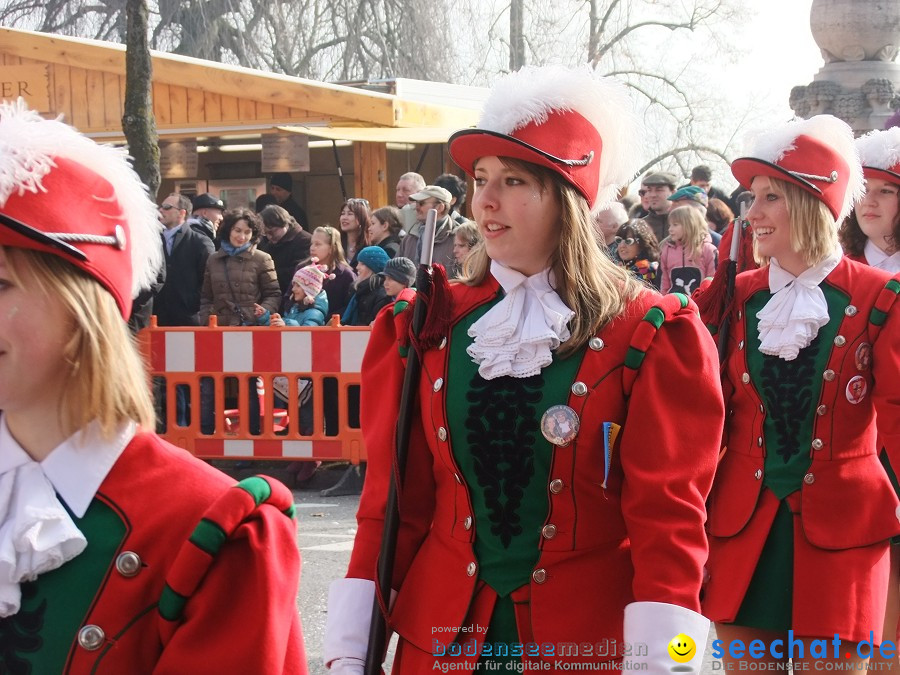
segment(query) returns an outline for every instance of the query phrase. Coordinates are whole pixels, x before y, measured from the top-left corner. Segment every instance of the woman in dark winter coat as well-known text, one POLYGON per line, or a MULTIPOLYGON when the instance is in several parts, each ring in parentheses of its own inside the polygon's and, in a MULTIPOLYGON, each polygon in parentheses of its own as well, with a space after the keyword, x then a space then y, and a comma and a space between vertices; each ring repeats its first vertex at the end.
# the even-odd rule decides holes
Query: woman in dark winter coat
POLYGON ((390 300, 384 288, 384 279, 382 273, 389 258, 386 252, 378 246, 369 246, 360 251, 358 258, 355 292, 351 298, 342 316, 342 324, 350 326, 367 326, 371 324, 382 307, 386 305, 390 300))
POLYGON ((392 206, 385 206, 374 211, 370 217, 367 231, 369 244, 379 246, 385 250, 391 259, 398 255, 400 245, 401 217, 400 210, 392 206))
POLYGON ((289 293, 294 272, 299 264, 309 259, 311 237, 285 209, 276 205, 268 205, 259 214, 263 222, 264 234, 258 245, 259 250, 268 253, 273 259, 279 286, 282 295, 289 293))

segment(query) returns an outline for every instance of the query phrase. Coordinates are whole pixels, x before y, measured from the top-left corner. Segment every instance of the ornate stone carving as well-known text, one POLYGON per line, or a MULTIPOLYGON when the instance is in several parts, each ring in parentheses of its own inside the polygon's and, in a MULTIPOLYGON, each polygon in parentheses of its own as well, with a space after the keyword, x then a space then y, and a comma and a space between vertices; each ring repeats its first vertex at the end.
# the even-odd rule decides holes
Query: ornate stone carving
POLYGON ((895 0, 812 0, 810 24, 813 36, 821 50, 826 63, 845 61, 872 61, 891 62, 897 57, 900 32, 900 3, 895 0))

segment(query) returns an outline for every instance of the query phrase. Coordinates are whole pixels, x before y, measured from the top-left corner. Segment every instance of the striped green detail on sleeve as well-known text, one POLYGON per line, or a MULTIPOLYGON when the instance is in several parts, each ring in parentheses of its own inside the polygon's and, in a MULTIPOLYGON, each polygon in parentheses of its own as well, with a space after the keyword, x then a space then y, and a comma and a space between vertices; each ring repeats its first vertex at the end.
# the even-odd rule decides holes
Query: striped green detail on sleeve
POLYGON ((644 316, 643 320, 653 325, 657 330, 665 322, 665 313, 660 307, 651 307, 644 316))
POLYGON ((219 551, 226 539, 226 534, 219 525, 208 519, 204 518, 198 524, 191 535, 189 541, 203 551, 211 556, 215 556, 219 551))
POLYGON ((887 283, 885 287, 890 290, 896 294, 900 294, 900 281, 894 279, 890 279, 887 283))
POLYGON ((625 358, 625 366, 630 369, 635 370, 639 369, 647 353, 630 345, 625 358))
POLYGON ((271 495, 271 488, 268 482, 259 476, 253 476, 244 479, 237 483, 236 488, 243 490, 251 496, 257 506, 269 499, 271 495))
POLYGON ((669 295, 673 295, 678 298, 682 309, 686 308, 688 304, 689 300, 688 296, 682 293, 675 292, 677 293, 672 293, 669 295))
POLYGON ((166 583, 162 590, 158 606, 158 610, 163 619, 170 621, 175 621, 179 619, 182 614, 188 598, 177 593, 166 583))
POLYGON ((405 311, 408 306, 408 301, 402 300, 395 302, 393 309, 393 315, 396 316, 400 314, 401 312, 405 311))

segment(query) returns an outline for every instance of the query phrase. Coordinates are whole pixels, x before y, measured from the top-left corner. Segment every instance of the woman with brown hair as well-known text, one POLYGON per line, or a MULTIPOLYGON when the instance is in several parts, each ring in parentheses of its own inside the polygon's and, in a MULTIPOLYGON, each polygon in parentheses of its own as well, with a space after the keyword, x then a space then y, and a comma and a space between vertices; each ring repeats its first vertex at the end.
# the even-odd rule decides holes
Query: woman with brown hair
MULTIPOLYGON (((712 430, 722 424, 723 412, 713 343, 686 297, 660 298, 610 261, 597 245, 590 210, 607 204, 631 175, 634 124, 625 94, 617 84, 579 69, 526 68, 500 81, 488 99, 478 127, 457 132, 450 139, 450 155, 476 182, 471 208, 484 242, 472 250, 460 281, 443 288, 451 297, 438 306, 433 333, 416 344, 423 362, 400 506, 401 522, 392 586, 400 591, 391 605, 391 587, 377 590, 400 642, 391 672, 402 675, 452 669, 466 673, 502 667, 510 670, 564 668, 662 672, 673 664, 665 646, 679 633, 691 635, 699 648, 685 658, 698 670, 709 622, 697 613, 706 549, 704 500, 711 483, 718 447, 712 430), (522 645, 606 645, 589 653, 551 653, 522 645), (691 389, 691 401, 663 393, 691 389), (647 443, 646 429, 652 425, 657 438, 647 443), (624 653, 626 644, 650 647, 624 653), (630 345, 643 356, 628 359, 630 345)), ((375 321, 362 370, 362 425, 369 461, 348 577, 332 583, 324 658, 333 673, 360 673, 365 655, 393 451, 407 339, 403 317, 384 310, 375 321)))
POLYGON ((356 269, 356 265, 358 253, 367 245, 367 229, 369 224, 370 214, 369 202, 365 199, 359 198, 350 198, 345 201, 341 208, 339 215, 339 225, 342 246, 351 268, 356 269))
POLYGON ((377 245, 384 249, 390 258, 396 257, 400 248, 401 214, 400 210, 392 206, 385 206, 374 211, 370 216, 367 231, 369 245, 377 245))

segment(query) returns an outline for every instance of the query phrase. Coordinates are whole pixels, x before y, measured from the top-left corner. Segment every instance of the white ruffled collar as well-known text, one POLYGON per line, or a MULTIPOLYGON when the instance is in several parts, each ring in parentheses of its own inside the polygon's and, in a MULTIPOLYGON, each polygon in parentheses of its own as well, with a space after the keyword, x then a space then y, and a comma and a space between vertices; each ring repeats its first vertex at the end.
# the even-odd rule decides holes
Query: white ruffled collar
POLYGON ((77 517, 82 517, 106 476, 134 435, 136 428, 133 423, 124 424, 111 441, 103 440, 97 425, 92 423, 63 442, 41 462, 35 462, 11 435, 4 416, 0 414, 0 618, 18 613, 21 597, 20 584, 61 566, 82 552, 87 543, 58 498, 62 498, 77 517))
POLYGON ((828 307, 820 284, 840 262, 842 255, 841 250, 836 250, 822 261, 806 270, 796 277, 781 266, 775 258, 771 259, 769 266, 769 288, 772 296, 761 310, 757 313, 760 345, 760 351, 765 354, 777 356, 788 361, 795 359, 800 350, 808 346, 816 337, 820 328, 829 322, 828 307))
POLYGON ((864 255, 867 262, 870 266, 887 271, 892 274, 900 273, 900 250, 891 255, 887 254, 869 239, 867 239, 864 251, 864 255))
POLYGON ((519 378, 531 377, 552 362, 552 351, 571 337, 567 325, 575 313, 566 306, 553 288, 554 278, 551 270, 546 269, 532 276, 526 276, 492 260, 491 273, 504 289, 505 296, 470 327, 468 333, 475 340, 466 350, 479 366, 479 374, 486 380, 508 375, 519 378))

